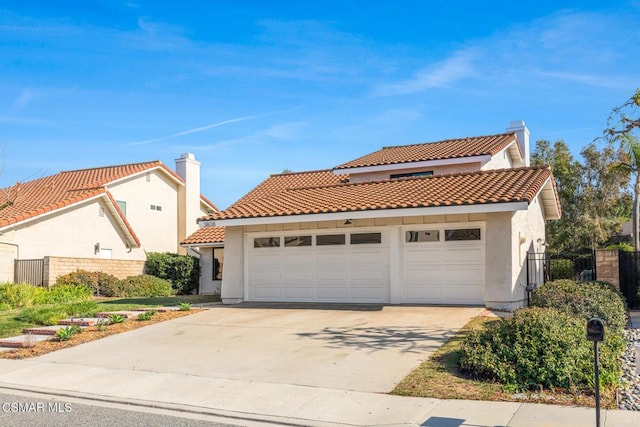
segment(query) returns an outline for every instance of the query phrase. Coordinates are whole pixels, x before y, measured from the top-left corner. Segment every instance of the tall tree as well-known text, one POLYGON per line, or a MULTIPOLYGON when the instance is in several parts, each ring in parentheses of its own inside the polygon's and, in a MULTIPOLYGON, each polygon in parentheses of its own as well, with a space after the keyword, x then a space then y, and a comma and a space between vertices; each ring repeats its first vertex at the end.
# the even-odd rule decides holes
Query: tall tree
POLYGON ((637 134, 640 127, 640 88, 638 88, 632 96, 620 106, 614 107, 608 119, 608 126, 604 133, 606 139, 612 143, 618 143, 620 147, 620 159, 618 164, 614 165, 614 169, 620 170, 632 176, 634 184, 633 191, 634 196, 633 200, 632 223, 632 239, 635 252, 640 250, 640 158, 640 142, 638 139, 637 134))

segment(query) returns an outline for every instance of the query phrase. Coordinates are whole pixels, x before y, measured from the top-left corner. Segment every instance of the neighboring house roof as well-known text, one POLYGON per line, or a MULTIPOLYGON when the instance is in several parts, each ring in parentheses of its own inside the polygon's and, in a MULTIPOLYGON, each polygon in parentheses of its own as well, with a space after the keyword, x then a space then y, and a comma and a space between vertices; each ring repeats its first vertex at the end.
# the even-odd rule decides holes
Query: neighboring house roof
POLYGON ((436 142, 397 146, 384 147, 377 151, 366 155, 336 167, 335 170, 405 163, 482 156, 493 156, 517 141, 515 133, 502 134, 444 140, 436 142))
POLYGON ((224 243, 225 237, 225 227, 203 227, 198 230, 191 235, 181 243, 181 245, 188 246, 197 246, 201 244, 209 244, 224 243))
MULTIPOLYGON (((255 189, 252 197, 245 197, 226 210, 207 216, 207 220, 221 220, 345 212, 367 211, 427 207, 477 205, 513 202, 531 202, 545 186, 553 193, 546 208, 558 210, 548 216, 554 217, 560 215, 555 186, 550 169, 546 167, 526 167, 520 168, 407 178, 359 183, 323 183, 307 187, 302 184, 313 180, 307 173, 272 176, 255 189), (260 186, 262 191, 254 193, 260 186)), ((324 180, 325 170, 312 173, 318 181, 324 180)))
MULTIPOLYGON (((160 161, 147 162, 65 171, 53 175, 22 183, 0 190, 0 203, 4 208, 0 210, 0 229, 15 225, 81 202, 87 201, 93 198, 103 197, 107 206, 116 219, 132 247, 140 247, 139 240, 114 198, 108 190, 107 186, 138 174, 157 169, 164 173, 171 179, 183 186, 184 180, 160 161)), ((206 202, 215 207, 212 203, 206 202)))
POLYGON ((211 210, 218 213, 219 209, 216 205, 203 195, 200 195, 200 199, 202 204, 203 204, 211 210))

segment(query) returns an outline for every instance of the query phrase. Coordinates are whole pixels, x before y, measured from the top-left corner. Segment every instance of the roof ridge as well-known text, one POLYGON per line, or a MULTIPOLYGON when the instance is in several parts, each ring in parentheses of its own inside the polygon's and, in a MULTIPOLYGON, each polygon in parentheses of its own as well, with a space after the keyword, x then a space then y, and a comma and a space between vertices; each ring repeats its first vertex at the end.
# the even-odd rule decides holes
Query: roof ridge
POLYGON ((506 132, 502 133, 492 134, 486 135, 470 136, 455 138, 450 138, 436 141, 416 143, 399 145, 383 146, 380 150, 388 149, 405 147, 409 147, 423 145, 442 143, 456 141, 470 140, 483 138, 512 135, 515 135, 515 132, 506 132))
POLYGON ((268 175, 271 177, 282 176, 286 176, 302 174, 316 173, 323 172, 331 172, 334 170, 331 168, 326 168, 324 169, 319 169, 306 171, 288 172, 278 173, 268 175))
POLYGON ((151 161, 139 162, 133 163, 119 164, 104 166, 99 166, 95 167, 78 169, 61 171, 56 174, 50 175, 48 176, 54 176, 58 174, 89 171, 91 170, 106 169, 121 167, 132 166, 157 163, 159 165, 164 164, 159 160, 153 160, 151 161))

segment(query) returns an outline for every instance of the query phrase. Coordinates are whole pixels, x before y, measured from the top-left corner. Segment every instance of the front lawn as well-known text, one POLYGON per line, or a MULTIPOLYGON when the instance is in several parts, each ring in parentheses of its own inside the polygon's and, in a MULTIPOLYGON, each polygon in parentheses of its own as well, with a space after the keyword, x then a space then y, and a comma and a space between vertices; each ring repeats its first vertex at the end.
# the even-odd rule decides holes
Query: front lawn
POLYGON ((25 308, 0 311, 0 338, 22 335, 22 329, 43 325, 49 325, 56 324, 58 320, 71 316, 78 317, 93 317, 96 313, 104 311, 111 311, 130 310, 143 307, 177 306, 185 301, 195 308, 200 304, 220 301, 219 296, 211 295, 184 295, 182 296, 138 298, 121 298, 99 299, 53 304, 44 304, 32 305, 25 308))

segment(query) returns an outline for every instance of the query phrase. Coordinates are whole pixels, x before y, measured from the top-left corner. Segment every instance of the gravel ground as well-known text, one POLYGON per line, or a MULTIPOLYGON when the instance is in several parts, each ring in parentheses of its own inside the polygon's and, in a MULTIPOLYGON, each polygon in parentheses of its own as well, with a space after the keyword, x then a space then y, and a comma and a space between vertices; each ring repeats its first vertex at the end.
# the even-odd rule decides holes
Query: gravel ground
POLYGON ((625 385, 621 388, 620 395, 620 399, 619 408, 628 410, 640 411, 640 376, 635 373, 635 366, 636 358, 635 354, 634 343, 640 343, 640 329, 628 329, 624 331, 624 335, 628 342, 627 348, 623 355, 623 372, 622 379, 625 385))

